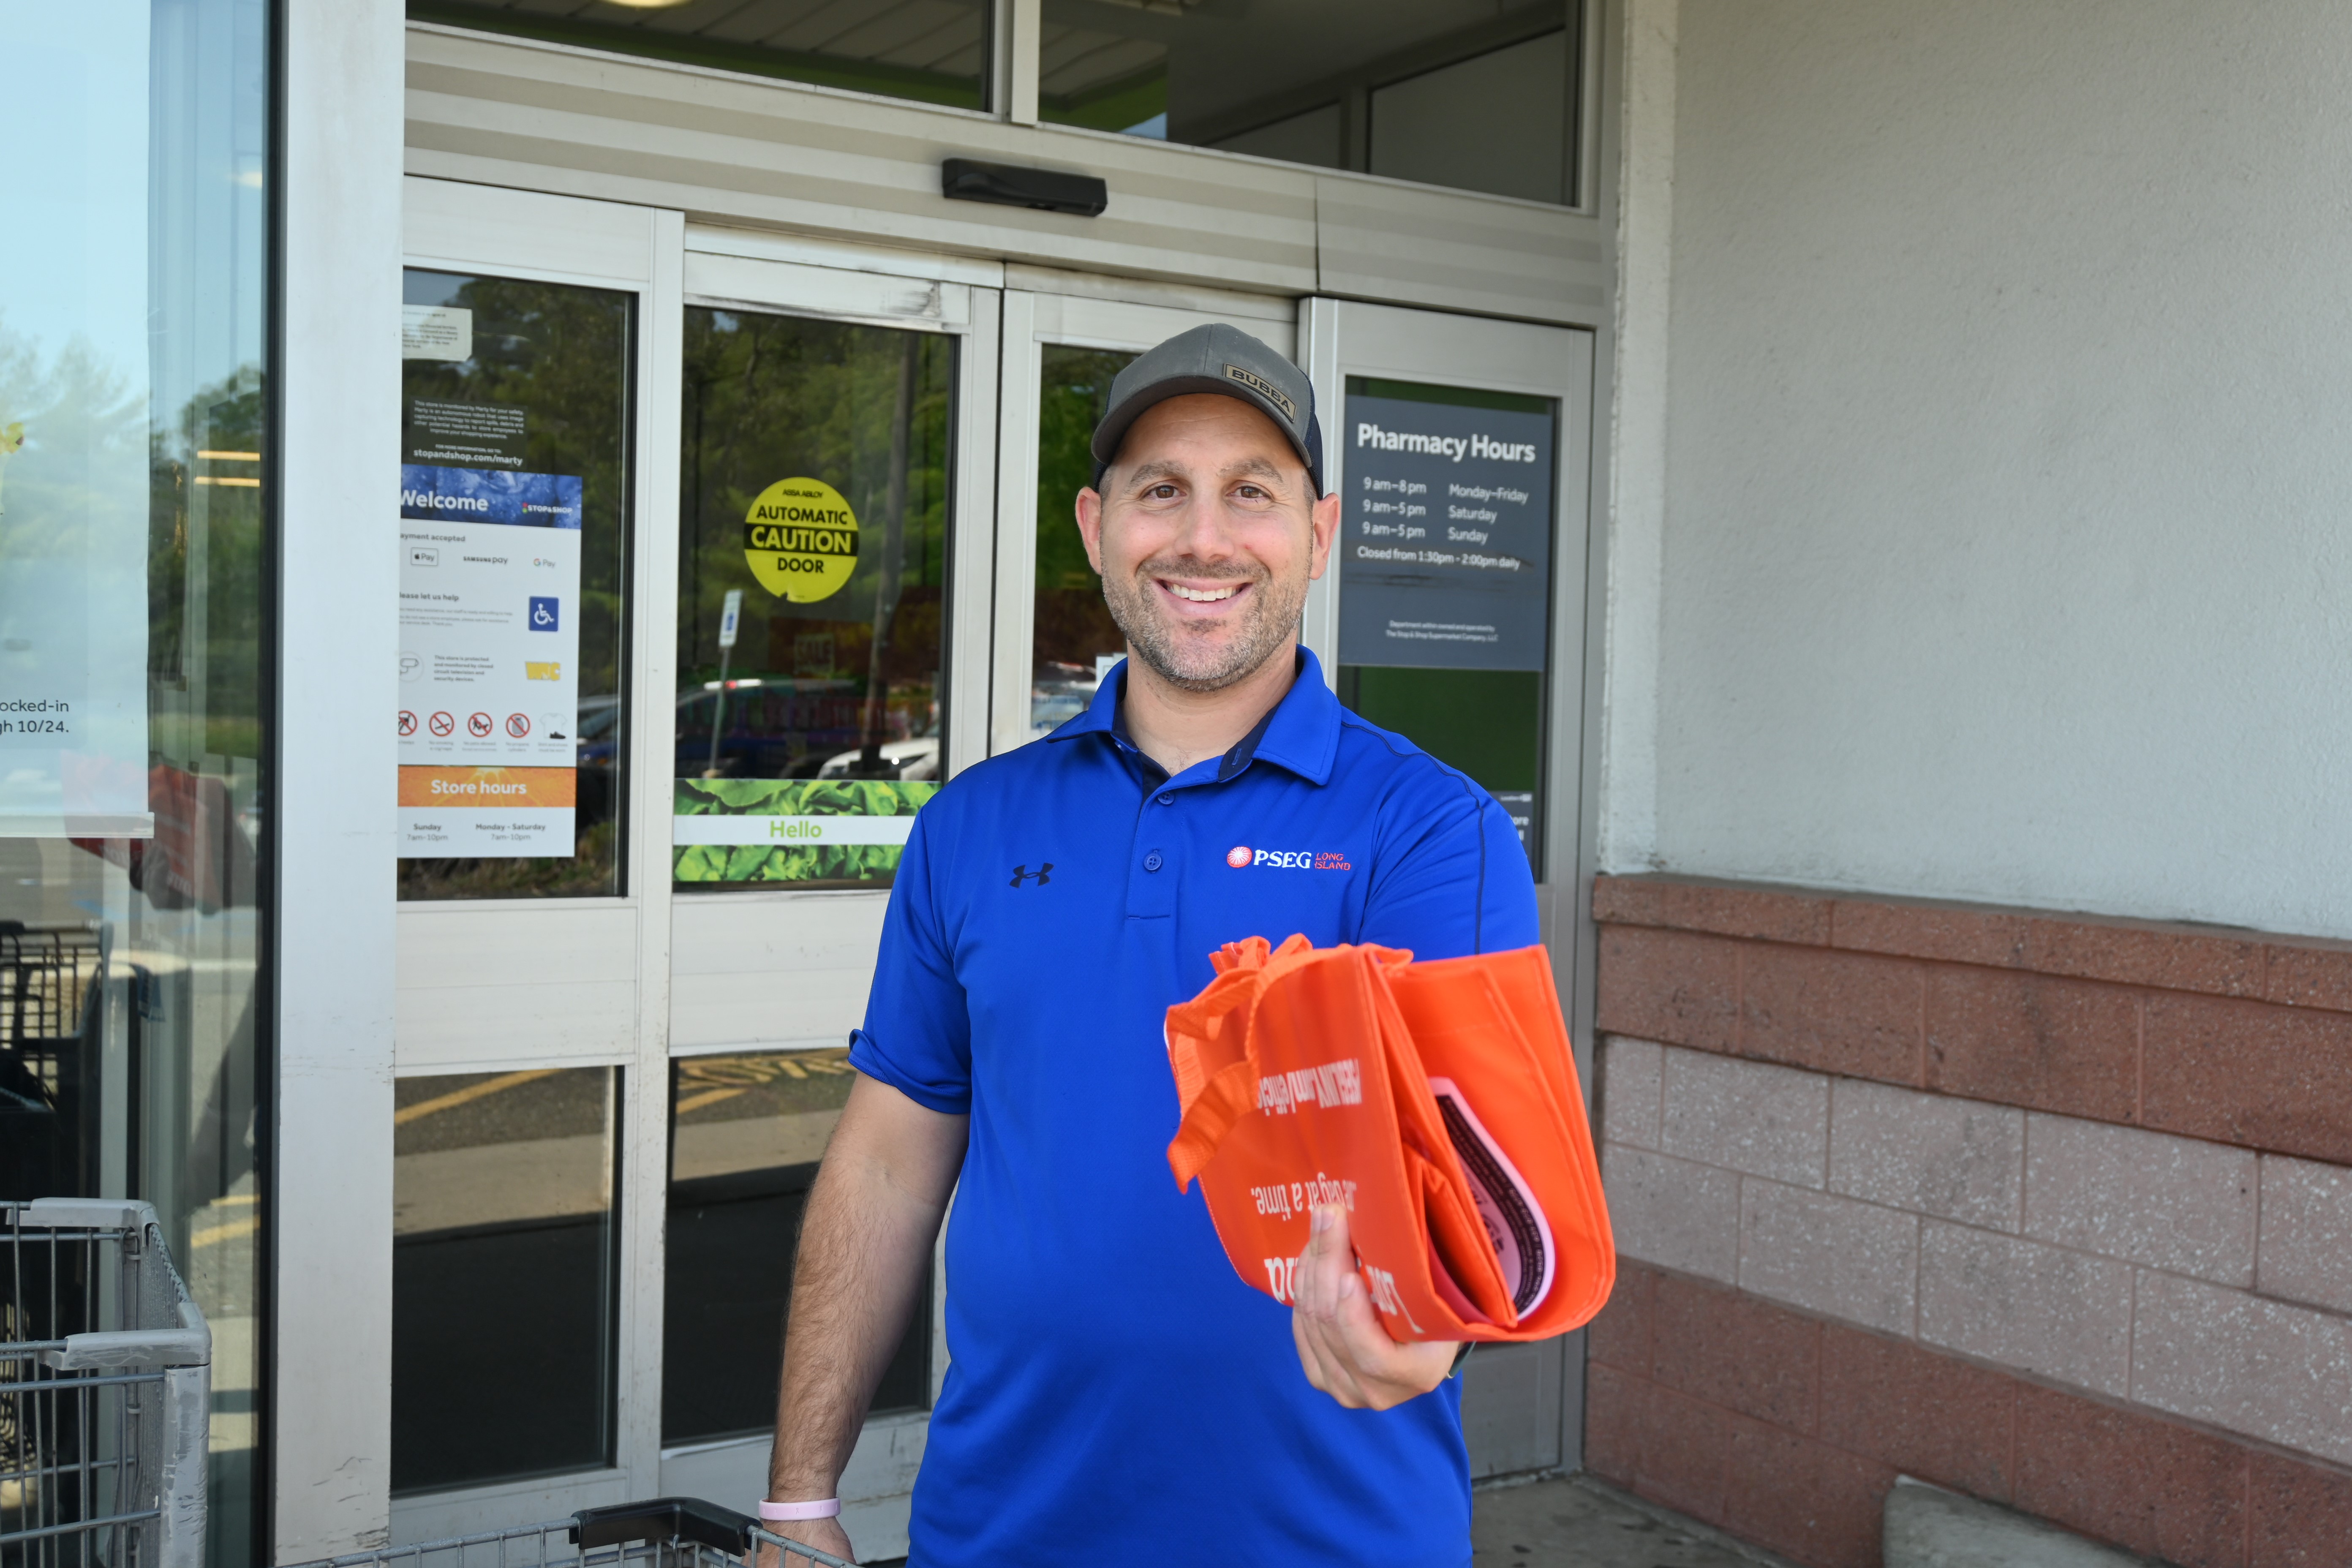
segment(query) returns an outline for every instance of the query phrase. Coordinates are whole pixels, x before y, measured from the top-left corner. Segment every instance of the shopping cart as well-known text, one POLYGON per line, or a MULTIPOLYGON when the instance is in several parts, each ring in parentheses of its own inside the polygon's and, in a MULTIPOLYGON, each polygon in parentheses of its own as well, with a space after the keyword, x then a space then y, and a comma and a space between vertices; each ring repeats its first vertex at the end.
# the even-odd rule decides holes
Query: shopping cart
POLYGON ((210 1332, 168 1258, 154 1209, 144 1203, 51 1198, 0 1205, 0 1568, 203 1568, 208 1455, 210 1332))
POLYGON ((302 1568, 758 1568, 764 1563, 784 1568, 853 1568, 838 1557, 769 1532, 751 1517, 699 1500, 670 1498, 585 1510, 566 1520, 457 1538, 392 1547, 298 1565, 302 1568))

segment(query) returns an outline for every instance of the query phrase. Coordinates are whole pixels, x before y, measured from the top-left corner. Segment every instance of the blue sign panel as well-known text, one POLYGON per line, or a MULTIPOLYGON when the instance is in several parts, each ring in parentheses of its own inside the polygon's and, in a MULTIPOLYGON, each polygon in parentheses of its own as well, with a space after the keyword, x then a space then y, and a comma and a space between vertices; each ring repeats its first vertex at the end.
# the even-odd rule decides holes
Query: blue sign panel
POLYGON ((583 483, 581 477, 457 468, 403 465, 400 515, 403 519, 487 523, 577 530, 582 527, 583 483))
POLYGON ((1342 665, 1501 670, 1542 670, 1547 665, 1554 488, 1555 422, 1551 416, 1350 394, 1346 402, 1344 492, 1339 542, 1339 661, 1342 665))

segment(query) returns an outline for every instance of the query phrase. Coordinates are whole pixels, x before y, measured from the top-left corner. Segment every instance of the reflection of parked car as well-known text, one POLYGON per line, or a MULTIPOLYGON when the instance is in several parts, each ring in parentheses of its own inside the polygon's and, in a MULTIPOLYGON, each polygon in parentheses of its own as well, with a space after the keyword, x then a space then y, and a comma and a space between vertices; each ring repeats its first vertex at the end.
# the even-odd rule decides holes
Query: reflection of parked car
POLYGON ((584 698, 579 705, 574 724, 576 804, 582 826, 607 820, 613 814, 613 784, 620 738, 621 699, 616 695, 584 698))
POLYGON ((1091 705, 1097 683, 1090 678, 1082 679, 1034 681, 1032 688, 1031 731, 1033 736, 1043 737, 1086 710, 1091 705))
POLYGON ((859 766, 863 748, 847 751, 828 758, 818 770, 818 778, 886 777, 905 780, 936 780, 939 776, 939 742, 936 737, 925 736, 887 743, 878 748, 883 769, 874 773, 864 772, 859 766))
POLYGON ((620 699, 616 695, 587 698, 579 703, 574 731, 576 759, 579 765, 612 767, 617 746, 617 721, 620 715, 620 699))
POLYGON ((676 702, 675 765, 677 776, 784 779, 855 776, 932 779, 938 776, 937 710, 926 688, 897 688, 888 710, 882 751, 890 769, 877 775, 860 775, 853 765, 863 741, 867 713, 861 682, 843 679, 749 677, 728 681, 723 715, 715 710, 722 696, 714 685, 684 693, 676 702), (714 756, 713 721, 719 727, 714 756))

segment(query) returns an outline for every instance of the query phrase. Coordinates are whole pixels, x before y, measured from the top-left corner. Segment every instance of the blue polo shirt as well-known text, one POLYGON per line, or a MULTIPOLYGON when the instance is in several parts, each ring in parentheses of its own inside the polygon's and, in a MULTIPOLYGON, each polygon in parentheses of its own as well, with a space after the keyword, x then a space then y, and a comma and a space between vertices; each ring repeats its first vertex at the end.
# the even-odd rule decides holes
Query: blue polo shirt
POLYGON ((1233 751, 1170 777, 1127 740, 1118 714, 1125 665, 1105 680, 1090 710, 1043 740, 966 770, 918 816, 891 896, 866 1026, 853 1037, 852 1064, 939 1112, 970 1115, 970 1142, 946 1235, 948 1370, 912 1501, 912 1568, 1240 1563, 1457 1568, 1470 1561, 1470 1494, 1456 1382, 1383 1414, 1345 1410, 1305 1380, 1285 1308, 1242 1283, 1225 1258, 1198 1189, 1180 1194, 1164 1157, 1179 1112, 1164 1046, 1164 1012, 1212 979, 1211 952, 1248 935, 1387 944, 1429 959, 1524 947, 1540 939, 1529 866, 1505 811, 1465 776, 1343 709, 1304 649, 1293 689, 1233 751))

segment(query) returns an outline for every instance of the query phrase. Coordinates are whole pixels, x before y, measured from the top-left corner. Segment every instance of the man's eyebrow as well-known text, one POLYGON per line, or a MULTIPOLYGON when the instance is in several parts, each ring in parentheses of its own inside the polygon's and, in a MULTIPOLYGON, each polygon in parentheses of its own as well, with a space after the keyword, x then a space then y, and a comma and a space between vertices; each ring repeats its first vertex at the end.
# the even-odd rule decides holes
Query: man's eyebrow
POLYGON ((1220 478, 1230 480, 1247 476, 1263 478, 1279 484, 1286 482, 1286 476, 1277 465, 1263 456, 1253 456, 1232 464, 1223 470, 1220 478))
POLYGON ((1190 470, 1176 463, 1163 459, 1147 462, 1135 468, 1123 483, 1125 488, 1145 488, 1163 480, 1190 481, 1190 470))

